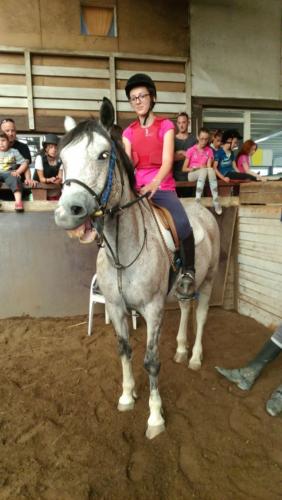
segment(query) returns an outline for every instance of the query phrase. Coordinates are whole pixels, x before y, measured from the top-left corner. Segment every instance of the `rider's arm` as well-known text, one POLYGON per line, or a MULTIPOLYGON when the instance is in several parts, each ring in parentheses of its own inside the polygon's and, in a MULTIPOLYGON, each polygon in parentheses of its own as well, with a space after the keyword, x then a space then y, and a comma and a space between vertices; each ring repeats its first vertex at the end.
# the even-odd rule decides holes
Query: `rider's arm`
POLYGON ((131 156, 131 144, 129 140, 124 136, 123 135, 122 140, 124 147, 126 153, 130 159, 132 159, 131 156))

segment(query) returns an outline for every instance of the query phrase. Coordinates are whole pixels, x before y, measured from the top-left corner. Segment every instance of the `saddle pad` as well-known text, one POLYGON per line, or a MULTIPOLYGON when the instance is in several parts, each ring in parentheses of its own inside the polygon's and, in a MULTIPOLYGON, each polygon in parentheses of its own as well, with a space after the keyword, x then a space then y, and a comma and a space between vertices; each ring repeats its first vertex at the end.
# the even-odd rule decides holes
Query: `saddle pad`
POLYGON ((166 208, 158 206, 153 203, 152 202, 152 206, 158 219, 166 230, 169 230, 172 236, 175 247, 175 251, 179 249, 179 240, 175 225, 172 217, 170 213, 166 208))

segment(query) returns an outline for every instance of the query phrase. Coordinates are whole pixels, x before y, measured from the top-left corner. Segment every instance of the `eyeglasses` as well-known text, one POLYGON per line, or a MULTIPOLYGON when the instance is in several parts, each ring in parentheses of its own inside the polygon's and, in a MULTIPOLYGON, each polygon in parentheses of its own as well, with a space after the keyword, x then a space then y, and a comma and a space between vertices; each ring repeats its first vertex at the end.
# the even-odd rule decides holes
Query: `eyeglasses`
POLYGON ((129 97, 129 101, 133 104, 134 104, 138 101, 137 100, 140 102, 143 102, 144 101, 146 97, 150 95, 151 94, 147 93, 145 94, 139 94, 138 96, 134 96, 130 98, 129 97))

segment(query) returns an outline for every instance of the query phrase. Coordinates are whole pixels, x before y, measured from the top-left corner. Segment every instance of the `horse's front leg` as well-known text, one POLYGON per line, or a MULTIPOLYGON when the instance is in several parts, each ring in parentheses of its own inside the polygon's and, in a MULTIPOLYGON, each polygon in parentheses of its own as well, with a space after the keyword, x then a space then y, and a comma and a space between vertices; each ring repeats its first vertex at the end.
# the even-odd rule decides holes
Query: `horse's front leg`
POLYGON ((187 332, 189 314, 191 302, 186 300, 187 301, 179 301, 179 305, 181 310, 181 315, 179 327, 178 332, 176 339, 177 343, 177 348, 176 353, 174 357, 174 361, 178 363, 183 363, 187 361, 188 355, 187 332))
POLYGON ((119 354, 121 359, 123 379, 122 385, 123 391, 118 403, 118 410, 123 411, 131 410, 133 409, 136 397, 135 387, 135 383, 133 375, 131 358, 132 350, 129 341, 129 336, 127 316, 126 311, 121 308, 117 308, 108 304, 107 305, 108 311, 117 335, 118 341, 118 346, 119 354))
POLYGON ((209 306, 210 294, 211 290, 207 293, 206 289, 203 293, 202 290, 199 295, 198 304, 196 312, 196 321, 197 325, 196 330, 196 337, 194 345, 192 352, 192 356, 189 363, 189 368, 193 370, 200 370, 201 366, 203 354, 202 353, 202 340, 203 332, 208 312, 209 306))
POLYGON ((162 413, 162 403, 158 388, 158 376, 160 368, 158 345, 163 314, 162 310, 155 309, 151 303, 149 313, 148 311, 144 314, 147 324, 147 344, 144 362, 144 366, 148 373, 150 386, 150 395, 149 402, 150 414, 147 425, 146 437, 152 439, 165 430, 165 422, 162 413))

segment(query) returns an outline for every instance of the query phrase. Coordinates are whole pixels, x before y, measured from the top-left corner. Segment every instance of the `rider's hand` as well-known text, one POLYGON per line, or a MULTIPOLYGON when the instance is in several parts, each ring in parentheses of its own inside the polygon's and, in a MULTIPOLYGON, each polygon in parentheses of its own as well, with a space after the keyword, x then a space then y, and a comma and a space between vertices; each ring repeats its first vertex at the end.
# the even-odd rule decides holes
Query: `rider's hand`
POLYGON ((158 189, 160 185, 160 183, 157 179, 153 179, 150 183, 141 188, 141 191, 140 189, 141 194, 145 194, 150 192, 150 194, 147 198, 151 199, 158 189))

